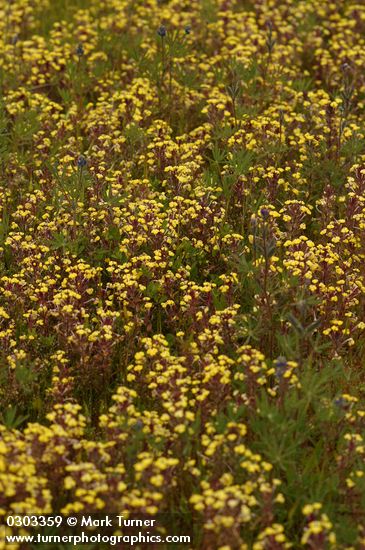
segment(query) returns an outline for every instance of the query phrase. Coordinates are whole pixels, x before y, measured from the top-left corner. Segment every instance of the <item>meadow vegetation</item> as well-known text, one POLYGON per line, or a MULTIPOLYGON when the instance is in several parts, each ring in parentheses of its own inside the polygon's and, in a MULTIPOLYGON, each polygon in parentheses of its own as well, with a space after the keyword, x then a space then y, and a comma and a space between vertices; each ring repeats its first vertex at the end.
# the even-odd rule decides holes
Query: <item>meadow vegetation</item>
POLYGON ((12 513, 72 513, 113 512, 143 516, 159 513, 169 516, 169 529, 194 535, 193 548, 205 550, 365 549, 365 5, 359 0, 0 0, 0 517, 12 513))

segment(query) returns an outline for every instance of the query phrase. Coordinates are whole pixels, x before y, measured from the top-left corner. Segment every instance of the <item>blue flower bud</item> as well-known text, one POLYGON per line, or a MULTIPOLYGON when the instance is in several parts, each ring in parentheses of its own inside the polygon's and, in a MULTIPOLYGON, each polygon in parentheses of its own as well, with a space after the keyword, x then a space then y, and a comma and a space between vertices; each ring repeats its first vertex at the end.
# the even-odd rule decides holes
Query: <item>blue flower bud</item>
POLYGON ((166 36, 167 32, 166 27, 163 25, 162 25, 158 28, 157 33, 161 38, 164 38, 166 36))
POLYGON ((260 213, 263 219, 266 220, 269 218, 269 210, 266 208, 261 208, 260 213))
POLYGON ((77 166, 80 168, 84 168, 87 164, 87 160, 85 156, 84 155, 80 155, 78 158, 77 162, 77 166))
POLYGON ((82 57, 84 54, 84 50, 82 44, 80 44, 77 46, 76 53, 79 56, 77 57, 82 57))
POLYGON ((287 361, 285 357, 281 356, 275 360, 275 377, 280 380, 283 376, 285 373, 287 369, 287 361))

